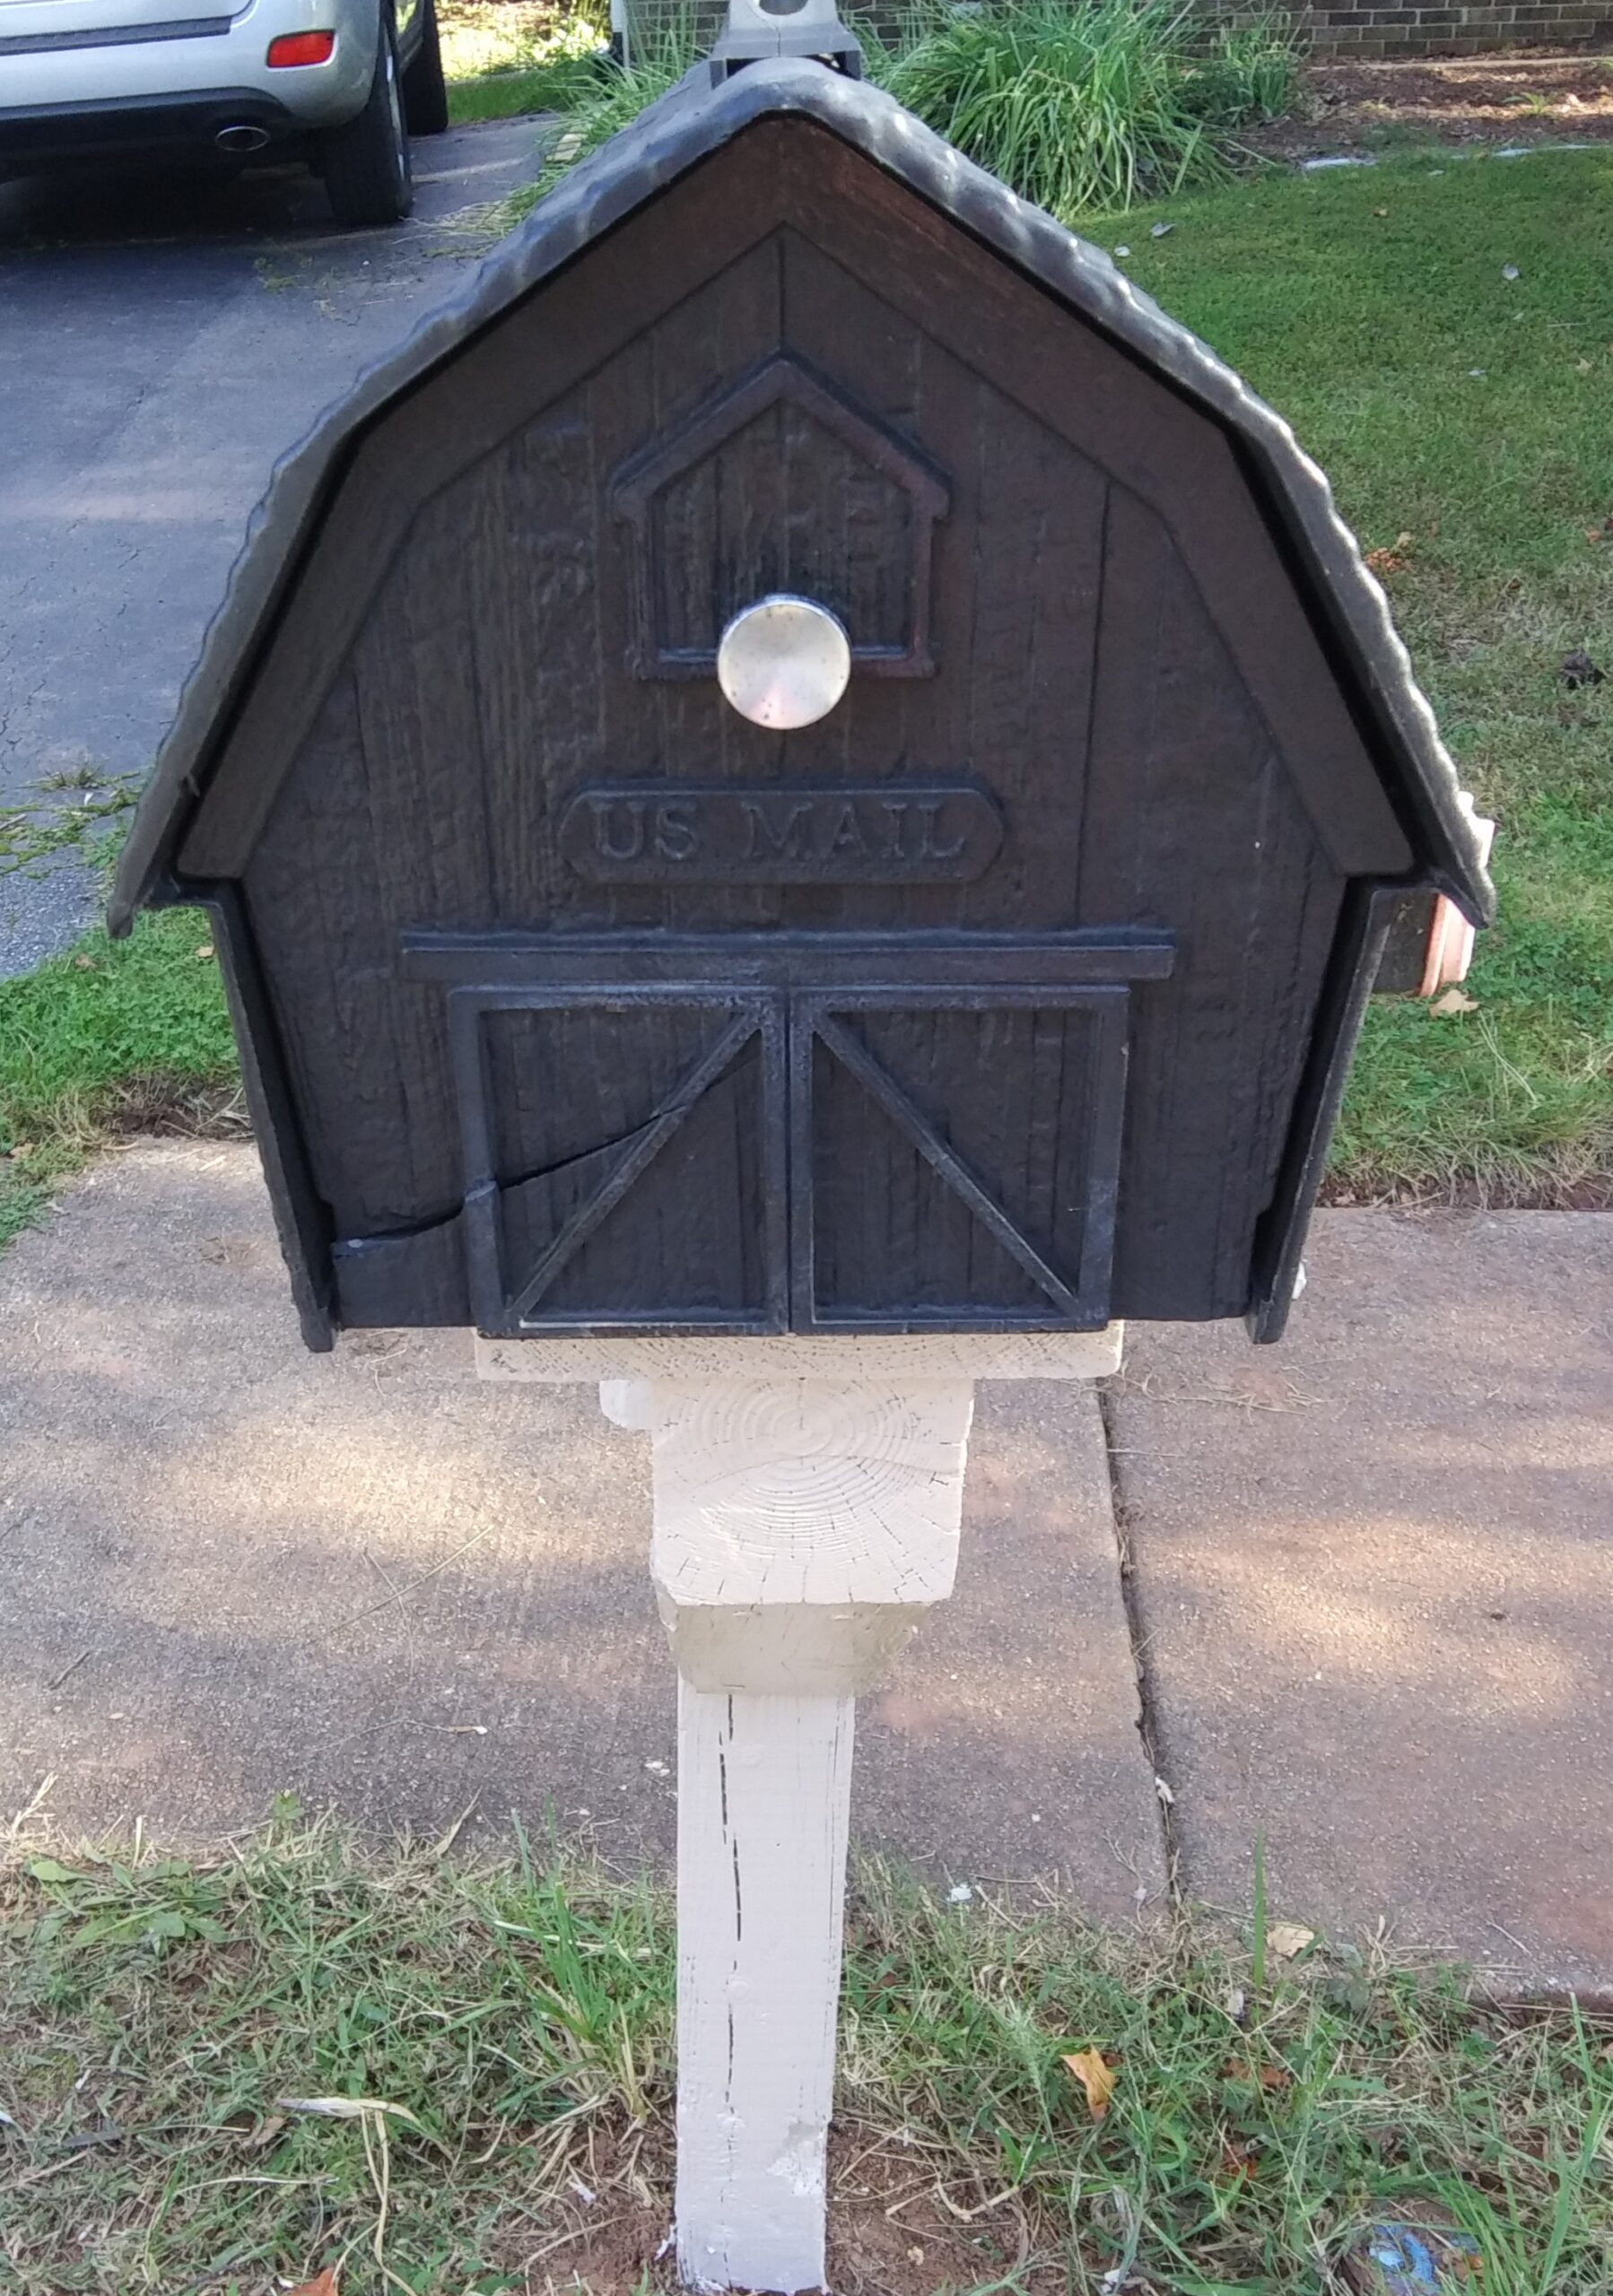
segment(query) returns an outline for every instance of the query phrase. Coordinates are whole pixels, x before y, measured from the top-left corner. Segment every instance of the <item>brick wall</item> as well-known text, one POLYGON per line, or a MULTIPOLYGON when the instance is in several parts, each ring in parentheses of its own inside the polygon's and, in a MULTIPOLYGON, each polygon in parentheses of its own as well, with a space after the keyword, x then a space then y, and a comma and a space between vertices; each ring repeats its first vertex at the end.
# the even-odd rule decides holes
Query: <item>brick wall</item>
MULTIPOLYGON (((1302 22, 1317 59, 1482 54, 1515 47, 1604 47, 1613 51, 1613 0, 1277 0, 1302 22)), ((726 0, 627 0, 629 20, 641 39, 670 19, 694 23, 707 42, 717 35, 726 13, 726 0)), ((868 16, 894 33, 902 22, 902 0, 838 0, 847 22, 868 16)), ((1203 0, 1208 20, 1247 21, 1262 13, 1268 0, 1203 0)))
POLYGON ((1607 0, 1463 0, 1463 4, 1374 4, 1374 0, 1359 0, 1359 4, 1341 4, 1341 0, 1313 0, 1300 11, 1317 58, 1336 58, 1481 54, 1505 48, 1604 46, 1613 42, 1613 19, 1607 0))

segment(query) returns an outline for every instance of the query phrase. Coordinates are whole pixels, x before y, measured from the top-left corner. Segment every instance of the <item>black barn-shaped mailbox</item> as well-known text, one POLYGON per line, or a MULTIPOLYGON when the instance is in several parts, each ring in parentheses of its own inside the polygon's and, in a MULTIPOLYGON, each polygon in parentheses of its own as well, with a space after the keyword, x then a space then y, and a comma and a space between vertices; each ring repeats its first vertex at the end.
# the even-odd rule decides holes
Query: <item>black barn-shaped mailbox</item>
POLYGON ((453 308, 367 377, 276 478, 136 820, 113 902, 115 931, 149 900, 211 903, 281 1231, 310 1345, 341 1325, 475 1324, 492 1334, 592 1330, 889 1331, 1092 1327, 1110 1318, 1248 1318, 1257 1338, 1280 1331, 1344 1068, 1394 909, 1436 888, 1481 922, 1490 899, 1475 832, 1377 588, 1285 425, 1095 253, 1011 196, 870 87, 803 61, 690 82, 552 194, 453 308), (850 685, 820 721, 784 733, 749 721, 723 697, 716 649, 735 614, 781 592, 826 607, 850 639, 850 685))

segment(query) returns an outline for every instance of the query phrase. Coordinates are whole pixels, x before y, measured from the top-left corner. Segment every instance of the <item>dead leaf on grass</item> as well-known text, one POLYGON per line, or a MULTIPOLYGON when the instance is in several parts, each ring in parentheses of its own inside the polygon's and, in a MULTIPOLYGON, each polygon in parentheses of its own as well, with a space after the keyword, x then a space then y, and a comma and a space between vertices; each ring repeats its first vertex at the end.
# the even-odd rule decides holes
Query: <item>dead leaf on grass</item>
POLYGON ((1098 2122, 1105 2117, 1114 2085, 1115 2074, 1101 2052, 1094 2048, 1064 2054, 1061 2060, 1066 2068, 1083 2086, 1092 2119, 1098 2122))
POLYGON ((312 2279, 288 2292, 288 2296, 339 2296, 336 2267, 327 2266, 312 2279))
POLYGON ((1269 2092, 1280 2092, 1292 2084, 1292 2075, 1284 2066, 1267 2064, 1256 2067, 1243 2059, 1231 2058, 1222 2067, 1223 2078, 1251 2083, 1269 2092))
POLYGON ((1280 1922, 1271 1925, 1267 1934, 1267 1943, 1272 1953, 1283 1960, 1295 1959, 1314 1943, 1315 1934, 1312 1929, 1295 1923, 1280 1922))
POLYGON ((1454 1015, 1478 1010, 1478 1002, 1456 986, 1445 990, 1428 1008, 1433 1013, 1442 1015, 1454 1015))
POLYGON ((1258 2168, 1260 2156, 1257 2152, 1234 2144, 1230 2138, 1223 2138, 1221 2169, 1223 2175, 1235 2181, 1246 2180, 1253 2175, 1258 2168))
POLYGON ((1414 547, 1414 535, 1408 531, 1401 531, 1392 544, 1366 552, 1365 563, 1379 578, 1403 570, 1408 562, 1414 547))

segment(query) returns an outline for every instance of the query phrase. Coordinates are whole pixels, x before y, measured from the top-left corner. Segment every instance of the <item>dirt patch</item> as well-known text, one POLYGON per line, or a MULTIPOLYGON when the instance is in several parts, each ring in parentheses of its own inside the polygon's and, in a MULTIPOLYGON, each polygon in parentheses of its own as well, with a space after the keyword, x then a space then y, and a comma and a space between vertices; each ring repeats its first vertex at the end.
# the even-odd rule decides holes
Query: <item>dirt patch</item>
POLYGON ((1328 1207, 1401 1210, 1613 1212, 1613 1175, 1593 1171, 1585 1175, 1478 1181, 1469 1178, 1442 1185, 1386 1184, 1381 1187, 1365 1187, 1341 1179, 1324 1182, 1317 1201, 1328 1207))
POLYGON ((957 2163, 945 2175, 921 2154, 890 2139, 853 2144, 849 2137, 832 2137, 829 2226, 829 2281, 837 2296, 937 2296, 937 2292, 995 2286, 1007 2280, 1026 2296, 1062 2296, 1069 2283, 1062 2266, 1032 2261, 1033 2248, 1043 2246, 1016 2196, 973 2185, 961 2190, 957 2163))
MULTIPOLYGON (((1008 2277, 1024 2296, 1061 2296, 1068 2283, 1060 2266, 1032 2261, 1033 2234, 1015 2197, 959 2187, 960 2163, 940 2172, 921 2150, 869 2131, 847 2128, 833 2132, 830 2147, 829 2283, 838 2296, 928 2296, 996 2284, 1008 2277)), ((536 2240, 502 2239, 493 2263, 523 2273, 529 2296, 674 2296, 679 2283, 669 2245, 672 2170, 669 2132, 657 2126, 632 2150, 632 2160, 598 2160, 599 2187, 585 2185, 589 2163, 564 2198, 548 2200, 553 2230, 536 2240)))
POLYGON ((1567 142, 1613 143, 1613 60, 1582 51, 1532 51, 1474 57, 1339 62, 1311 65, 1304 74, 1305 98, 1300 116, 1248 132, 1241 139, 1249 148, 1275 160, 1370 152, 1411 141, 1500 147, 1567 142))
POLYGON ((108 1133, 119 1140, 160 1137, 240 1138, 252 1129, 239 1079, 205 1080, 148 1070, 109 1086, 100 1114, 108 1133))

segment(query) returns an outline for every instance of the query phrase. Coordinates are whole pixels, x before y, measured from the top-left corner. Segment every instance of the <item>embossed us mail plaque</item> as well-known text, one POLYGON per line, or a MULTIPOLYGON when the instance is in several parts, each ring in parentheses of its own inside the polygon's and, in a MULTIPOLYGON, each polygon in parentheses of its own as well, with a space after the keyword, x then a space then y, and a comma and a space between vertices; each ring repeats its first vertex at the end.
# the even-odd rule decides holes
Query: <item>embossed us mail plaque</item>
POLYGON ((563 813, 558 840, 562 857, 578 874, 590 883, 913 883, 968 882, 982 876, 1002 846, 1003 819, 992 799, 977 787, 885 783, 868 786, 674 787, 665 784, 601 786, 579 792, 563 813))

